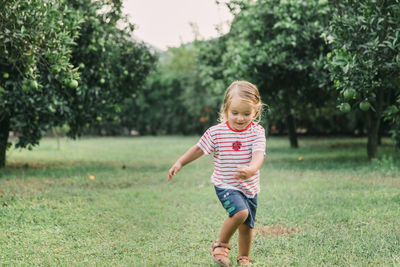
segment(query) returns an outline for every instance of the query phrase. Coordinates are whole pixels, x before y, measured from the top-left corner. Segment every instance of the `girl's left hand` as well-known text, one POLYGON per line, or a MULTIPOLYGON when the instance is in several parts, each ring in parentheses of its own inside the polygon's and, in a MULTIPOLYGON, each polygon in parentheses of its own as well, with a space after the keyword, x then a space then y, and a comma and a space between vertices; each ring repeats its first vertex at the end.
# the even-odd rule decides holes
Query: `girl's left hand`
POLYGON ((244 180, 250 178, 250 177, 255 175, 256 171, 255 171, 249 166, 238 166, 236 170, 237 170, 235 177, 236 178, 244 180))

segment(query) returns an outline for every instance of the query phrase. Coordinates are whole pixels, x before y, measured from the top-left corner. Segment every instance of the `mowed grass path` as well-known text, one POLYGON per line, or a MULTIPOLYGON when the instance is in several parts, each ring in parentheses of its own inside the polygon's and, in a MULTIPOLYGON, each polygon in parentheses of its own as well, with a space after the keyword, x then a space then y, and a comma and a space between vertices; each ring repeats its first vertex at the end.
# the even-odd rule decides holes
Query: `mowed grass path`
MULTIPOLYGON (((140 137, 136 138, 85 138, 77 141, 63 140, 59 151, 55 139, 44 139, 34 151, 14 150, 9 152, 7 168, 0 171, 0 265, 51 266, 214 266, 208 252, 210 245, 216 238, 226 214, 217 199, 209 178, 213 170, 212 158, 205 156, 185 167, 170 183, 166 182, 167 171, 179 156, 198 141, 198 137, 140 137)), ((379 152, 385 156, 381 161, 367 162, 364 139, 326 139, 306 138, 300 139, 300 149, 290 149, 285 138, 268 138, 268 151, 261 173, 261 190, 252 255, 256 266, 400 266, 400 154, 385 140, 379 152)), ((230 243, 234 246, 229 256, 233 262, 237 255, 237 234, 230 243)))

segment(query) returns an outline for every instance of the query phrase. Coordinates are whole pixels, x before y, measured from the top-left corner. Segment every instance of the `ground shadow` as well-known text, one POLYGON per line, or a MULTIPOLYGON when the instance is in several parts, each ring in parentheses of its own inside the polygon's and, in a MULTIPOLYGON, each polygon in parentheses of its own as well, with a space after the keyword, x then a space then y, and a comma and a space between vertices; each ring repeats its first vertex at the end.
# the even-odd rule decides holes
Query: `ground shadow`
POLYGON ((164 166, 160 166, 153 164, 142 164, 114 162, 100 161, 47 161, 43 162, 33 161, 28 162, 13 162, 6 165, 6 167, 0 170, 0 179, 15 177, 48 177, 55 178, 69 176, 86 175, 105 172, 115 173, 116 172, 124 172, 124 171, 132 173, 154 171, 167 168, 164 166))

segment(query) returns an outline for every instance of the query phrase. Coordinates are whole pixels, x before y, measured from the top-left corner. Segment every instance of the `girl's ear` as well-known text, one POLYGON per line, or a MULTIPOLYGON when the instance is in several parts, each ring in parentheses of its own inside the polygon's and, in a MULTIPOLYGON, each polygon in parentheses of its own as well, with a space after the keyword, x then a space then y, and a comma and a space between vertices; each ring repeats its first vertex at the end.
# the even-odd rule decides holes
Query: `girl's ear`
POLYGON ((255 110, 254 118, 256 118, 259 114, 259 110, 255 110))
POLYGON ((258 118, 259 116, 260 111, 259 110, 255 110, 255 113, 252 120, 254 120, 258 118))

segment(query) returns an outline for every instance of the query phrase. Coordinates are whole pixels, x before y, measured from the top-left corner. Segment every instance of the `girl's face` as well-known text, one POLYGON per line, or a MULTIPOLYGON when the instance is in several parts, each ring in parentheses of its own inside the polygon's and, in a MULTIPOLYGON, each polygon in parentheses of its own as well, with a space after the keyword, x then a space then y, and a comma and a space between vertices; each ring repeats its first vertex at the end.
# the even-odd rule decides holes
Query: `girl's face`
POLYGON ((243 100, 239 97, 235 95, 232 99, 230 104, 227 110, 227 119, 230 126, 232 128, 235 130, 239 131, 243 130, 249 125, 256 115, 256 111, 251 103, 248 102, 243 100))

